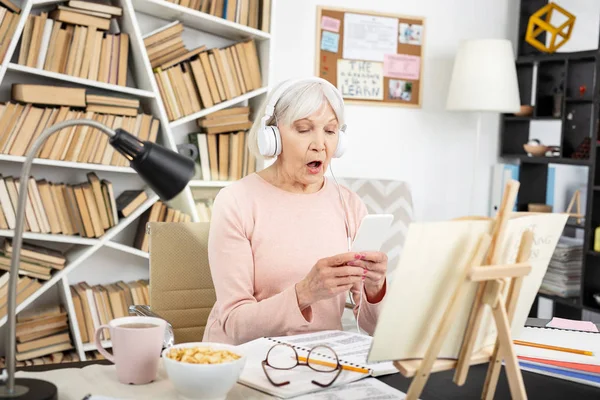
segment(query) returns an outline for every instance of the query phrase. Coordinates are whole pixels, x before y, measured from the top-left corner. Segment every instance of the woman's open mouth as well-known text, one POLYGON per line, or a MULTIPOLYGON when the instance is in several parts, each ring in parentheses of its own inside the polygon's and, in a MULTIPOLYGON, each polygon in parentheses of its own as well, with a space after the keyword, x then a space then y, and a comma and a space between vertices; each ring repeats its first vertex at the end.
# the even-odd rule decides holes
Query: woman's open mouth
POLYGON ((321 172, 321 168, 323 164, 322 161, 313 161, 309 163, 307 163, 308 170, 309 168, 309 173, 313 174, 317 174, 321 172))

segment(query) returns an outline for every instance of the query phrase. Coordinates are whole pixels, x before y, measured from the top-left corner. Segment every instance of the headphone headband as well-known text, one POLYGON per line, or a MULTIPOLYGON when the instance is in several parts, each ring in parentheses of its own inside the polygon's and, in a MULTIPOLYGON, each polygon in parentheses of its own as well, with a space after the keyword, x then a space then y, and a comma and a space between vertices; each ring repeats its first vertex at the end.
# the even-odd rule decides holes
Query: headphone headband
MULTIPOLYGON (((271 96, 267 105, 266 104, 265 113, 263 119, 263 128, 266 124, 266 121, 274 115, 275 107, 280 97, 290 88, 294 85, 301 82, 317 82, 325 84, 331 87, 338 97, 341 103, 343 104, 343 99, 338 89, 330 82, 322 78, 318 77, 309 77, 305 78, 293 78, 283 82, 275 91, 271 96)), ((343 129, 345 129, 345 125, 344 123, 343 129)))
MULTIPOLYGON (((334 92, 342 105, 344 104, 342 95, 339 91, 331 82, 319 77, 307 77, 305 78, 295 78, 284 81, 271 95, 265 109, 263 117, 261 119, 261 125, 259 129, 258 142, 260 153, 264 156, 277 156, 281 151, 281 137, 276 126, 267 126, 267 122, 274 114, 276 105, 282 95, 294 85, 300 82, 315 82, 322 83, 329 86, 334 92)), ((344 153, 347 146, 347 139, 345 139, 346 124, 342 124, 339 129, 340 131, 340 137, 338 141, 338 146, 333 157, 340 157, 344 153)))

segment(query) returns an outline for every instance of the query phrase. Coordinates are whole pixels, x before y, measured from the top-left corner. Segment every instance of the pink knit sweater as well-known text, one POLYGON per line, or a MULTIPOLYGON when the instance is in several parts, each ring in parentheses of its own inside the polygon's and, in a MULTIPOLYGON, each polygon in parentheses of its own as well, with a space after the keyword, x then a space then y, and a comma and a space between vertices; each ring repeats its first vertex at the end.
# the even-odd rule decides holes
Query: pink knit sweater
MULTIPOLYGON (((203 341, 239 344, 264 336, 282 336, 331 329, 342 329, 341 319, 346 298, 345 294, 312 304, 312 320, 306 320, 298 307, 295 284, 302 280, 319 259, 347 252, 347 242, 342 207, 335 183, 327 179, 320 191, 310 194, 291 193, 278 188, 256 174, 252 174, 219 191, 214 203, 209 239, 209 262, 216 291, 217 301, 209 316, 203 341)), ((367 214, 366 207, 355 193, 341 186, 347 209, 351 235, 353 239, 363 216, 367 214)), ((381 301, 370 305, 365 292, 359 323, 361 328, 372 334, 378 317, 381 301)), ((356 304, 359 299, 359 285, 352 290, 356 304)))

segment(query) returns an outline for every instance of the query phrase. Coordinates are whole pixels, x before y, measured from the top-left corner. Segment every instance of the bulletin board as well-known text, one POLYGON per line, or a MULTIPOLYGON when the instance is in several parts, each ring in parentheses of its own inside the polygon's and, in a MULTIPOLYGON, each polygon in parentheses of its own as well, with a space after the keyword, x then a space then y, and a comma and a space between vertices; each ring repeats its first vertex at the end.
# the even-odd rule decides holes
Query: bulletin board
POLYGON ((425 35, 425 19, 421 17, 408 16, 317 6, 316 63, 316 75, 330 82, 339 89, 346 103, 353 103, 390 106, 421 107, 423 81, 422 76, 423 65, 422 61, 425 35))

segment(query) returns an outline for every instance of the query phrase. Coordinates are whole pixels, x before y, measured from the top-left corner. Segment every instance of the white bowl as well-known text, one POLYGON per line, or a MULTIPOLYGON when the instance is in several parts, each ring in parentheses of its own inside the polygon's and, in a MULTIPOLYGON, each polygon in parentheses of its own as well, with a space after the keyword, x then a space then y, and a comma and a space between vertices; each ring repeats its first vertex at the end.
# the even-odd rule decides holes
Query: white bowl
POLYGON ((246 360, 245 355, 239 351, 237 347, 225 344, 206 342, 193 342, 178 344, 162 351, 162 356, 166 372, 170 380, 181 397, 188 399, 204 399, 209 400, 225 399, 228 393, 236 383, 244 367, 246 360), (195 364, 177 361, 167 357, 168 352, 174 348, 192 348, 194 347, 208 347, 217 350, 228 350, 241 356, 239 359, 232 361, 219 364, 195 364))

